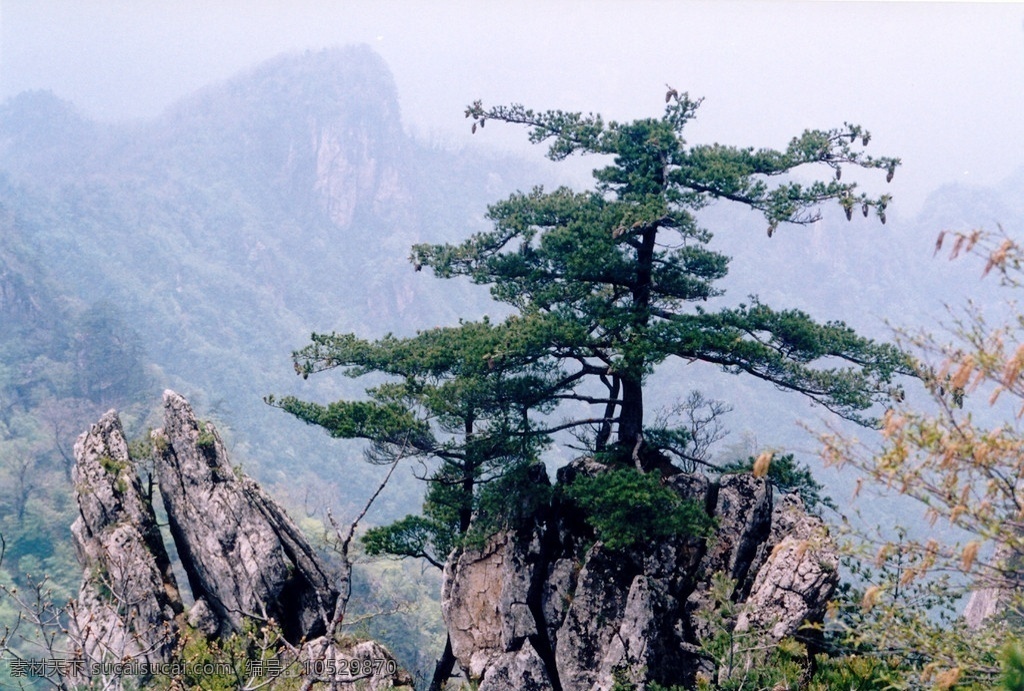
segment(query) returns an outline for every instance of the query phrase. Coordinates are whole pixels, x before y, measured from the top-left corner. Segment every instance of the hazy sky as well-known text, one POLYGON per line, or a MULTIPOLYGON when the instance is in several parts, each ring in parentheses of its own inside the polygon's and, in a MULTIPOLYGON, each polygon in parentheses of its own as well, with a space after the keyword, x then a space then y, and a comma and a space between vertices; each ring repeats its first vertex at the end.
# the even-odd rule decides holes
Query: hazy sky
MULTIPOLYGON (((779 146, 806 127, 831 127, 850 121, 866 125, 874 135, 871 150, 880 155, 899 155, 906 161, 894 183, 897 212, 916 212, 925 193, 947 181, 996 184, 1024 165, 1024 4, 759 2, 569 2, 382 2, 183 0, 0 0, 0 99, 27 89, 47 89, 73 102, 88 115, 105 120, 154 116, 177 98, 282 52, 356 43, 370 44, 389 64, 395 76, 406 126, 419 136, 474 146, 461 112, 466 103, 481 97, 487 103, 524 102, 534 107, 595 110, 615 119, 660 114, 666 84, 707 98, 689 140, 779 146)), ((521 141, 521 133, 497 134, 487 128, 486 143, 521 141)))

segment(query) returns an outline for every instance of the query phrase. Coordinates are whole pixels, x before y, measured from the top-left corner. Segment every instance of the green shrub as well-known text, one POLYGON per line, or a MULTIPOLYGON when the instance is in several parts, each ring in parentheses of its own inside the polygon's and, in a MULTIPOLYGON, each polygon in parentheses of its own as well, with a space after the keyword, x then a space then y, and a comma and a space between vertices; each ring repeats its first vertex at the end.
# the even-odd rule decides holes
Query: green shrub
POLYGON ((1004 648, 1001 657, 1002 672, 1000 681, 1002 688, 1008 691, 1024 691, 1024 651, 1017 641, 1010 641, 1004 648))
POLYGON ((594 529, 596 537, 609 549, 620 550, 657 541, 663 538, 681 535, 707 535, 712 521, 698 502, 684 499, 670 488, 663 485, 657 472, 645 474, 631 468, 620 468, 589 477, 578 477, 565 491, 568 497, 584 511, 587 523, 594 529))
POLYGON ((116 460, 109 456, 104 455, 99 457, 98 461, 105 472, 116 476, 119 472, 127 467, 127 463, 116 460))
POLYGON ((196 442, 196 446, 200 449, 206 452, 212 452, 215 446, 216 438, 212 428, 206 423, 200 420, 198 427, 199 433, 196 442))

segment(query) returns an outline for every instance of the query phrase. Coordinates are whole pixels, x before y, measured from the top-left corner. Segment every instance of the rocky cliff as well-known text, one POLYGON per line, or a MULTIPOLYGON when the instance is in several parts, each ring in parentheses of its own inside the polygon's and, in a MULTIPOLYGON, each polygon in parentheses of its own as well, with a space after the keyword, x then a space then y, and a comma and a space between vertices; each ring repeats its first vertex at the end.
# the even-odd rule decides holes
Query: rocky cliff
MULTIPOLYGON (((442 603, 453 652, 468 679, 483 691, 550 689, 558 691, 607 690, 620 683, 641 688, 653 682, 690 687, 759 663, 771 645, 793 635, 814 642, 801 627, 821 620, 838 580, 838 557, 821 520, 808 514, 794 495, 775 497, 768 481, 748 475, 727 475, 716 482, 702 475, 675 474, 664 481, 682 497, 698 502, 715 521, 711 535, 680 536, 614 551, 601 542, 565 493, 553 492, 554 499, 516 528, 500 532, 483 546, 454 551, 444 571, 442 603)), ((286 659, 314 662, 387 656, 377 643, 344 647, 322 637, 339 592, 337 580, 285 513, 254 481, 232 468, 217 429, 197 419, 185 398, 169 391, 164 394, 164 426, 152 433, 154 473, 167 513, 170 532, 196 603, 185 614, 151 505, 154 488, 144 492, 116 414, 112 410, 78 440, 74 473, 80 514, 72 530, 85 571, 71 626, 89 659, 171 660, 185 620, 211 639, 240 631, 247 619, 278 621, 286 638, 286 659)), ((577 460, 558 472, 561 487, 609 468, 592 460, 577 460)), ((409 676, 398 673, 373 680, 374 689, 409 684, 409 676)), ((531 481, 549 482, 539 465, 531 481)))
MULTIPOLYGON (((797 634, 804 623, 820 621, 838 580, 838 557, 821 520, 807 514, 796 497, 786 495, 776 502, 769 482, 746 475, 725 476, 718 484, 702 476, 678 474, 667 481, 684 497, 701 501, 716 523, 711 538, 679 537, 633 550, 611 551, 598 541, 568 504, 556 505, 521 529, 496 536, 486 547, 454 553, 446 564, 443 591, 443 612, 450 631, 453 652, 468 676, 484 691, 535 689, 577 690, 610 689, 618 681, 641 687, 648 682, 693 686, 699 679, 729 674, 715 659, 714 644, 723 635, 757 642, 750 649, 797 634)), ((605 468, 593 461, 576 461, 559 472, 559 483, 571 483, 579 473, 600 473, 605 468)), ((746 664, 757 663, 752 651, 737 646, 735 658, 746 664)))
MULTIPOLYGON (((364 675, 371 690, 407 686, 412 682, 383 647, 372 641, 342 645, 324 636, 338 597, 337 579, 286 514, 253 480, 231 466, 217 428, 197 419, 186 399, 169 390, 164 395, 164 426, 152 433, 154 482, 144 492, 135 461, 130 455, 116 411, 110 411, 80 437, 75 447, 76 463, 73 471, 79 514, 72 528, 77 552, 84 569, 80 596, 71 606, 70 638, 91 671, 95 662, 139 662, 143 669, 174 660, 187 623, 211 640, 243 631, 246 621, 277 622, 285 640, 278 651, 280 668, 295 670, 301 665, 327 682, 332 674, 319 674, 320 668, 339 669, 337 679, 352 683, 351 670, 372 668, 375 672, 364 675), (187 578, 195 603, 185 611, 152 506, 155 489, 159 489, 167 514, 172 542, 187 578)), ((107 688, 124 689, 122 677, 100 672, 89 681, 107 688)))

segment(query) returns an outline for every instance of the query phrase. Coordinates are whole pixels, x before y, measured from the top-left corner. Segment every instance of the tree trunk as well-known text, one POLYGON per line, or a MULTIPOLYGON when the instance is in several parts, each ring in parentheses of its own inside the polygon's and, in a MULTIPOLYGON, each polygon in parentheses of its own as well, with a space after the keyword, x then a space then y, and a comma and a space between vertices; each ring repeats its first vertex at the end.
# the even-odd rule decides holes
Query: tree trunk
POLYGON ((621 386, 622 394, 620 409, 617 442, 623 447, 631 452, 638 442, 642 442, 643 420, 644 415, 643 404, 643 391, 641 381, 623 377, 621 386))
POLYGON ((459 536, 465 536, 471 526, 476 469, 478 464, 473 442, 474 434, 475 417, 471 412, 465 419, 464 423, 465 445, 465 456, 462 468, 461 488, 459 512, 459 536))
MULTIPOLYGON (((621 385, 622 397, 619 415, 617 442, 631 453, 642 445, 643 418, 644 414, 642 380, 646 363, 640 354, 634 352, 625 358, 621 385)), ((657 224, 644 228, 636 255, 637 274, 631 290, 632 298, 632 339, 644 339, 650 319, 651 290, 657 224)))
POLYGON ((606 385, 609 391, 608 397, 609 401, 606 405, 604 413, 604 418, 595 440, 595 450, 599 452, 605 449, 611 437, 615 410, 619 403, 618 399, 621 385, 619 376, 613 376, 610 383, 602 376, 602 380, 606 385))

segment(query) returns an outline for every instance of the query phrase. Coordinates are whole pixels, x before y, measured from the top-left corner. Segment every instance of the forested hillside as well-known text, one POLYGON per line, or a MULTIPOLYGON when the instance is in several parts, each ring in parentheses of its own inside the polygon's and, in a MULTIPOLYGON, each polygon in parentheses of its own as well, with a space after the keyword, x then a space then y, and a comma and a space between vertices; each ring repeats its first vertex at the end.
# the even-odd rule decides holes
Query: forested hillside
MULTIPOLYGON (((482 299, 450 295, 406 263, 410 244, 429 237, 450 237, 480 221, 487 200, 528 180, 523 164, 479 153, 454 152, 411 140, 403 131, 397 98, 387 67, 367 49, 351 49, 282 57, 185 99, 152 122, 93 124, 51 93, 25 93, 0 106, 0 530, 6 542, 5 579, 50 573, 69 597, 78 580, 68 530, 74 515, 70 474, 73 440, 107 408, 118 408, 130 436, 141 436, 153 425, 160 390, 171 386, 185 393, 230 436, 232 460, 260 478, 298 514, 318 515, 328 506, 343 515, 362 502, 377 472, 362 463, 359 447, 342 447, 262 403, 263 396, 299 387, 289 356, 316 329, 338 328, 409 333, 420 327, 453 321, 465 310, 481 311, 482 299)), ((398 516, 421 490, 406 474, 376 508, 382 516, 398 516)), ((384 572, 378 586, 407 592, 411 585, 384 572)), ((339 382, 305 388, 337 396, 339 382)), ((410 642, 404 658, 416 659, 416 642, 410 642)))

